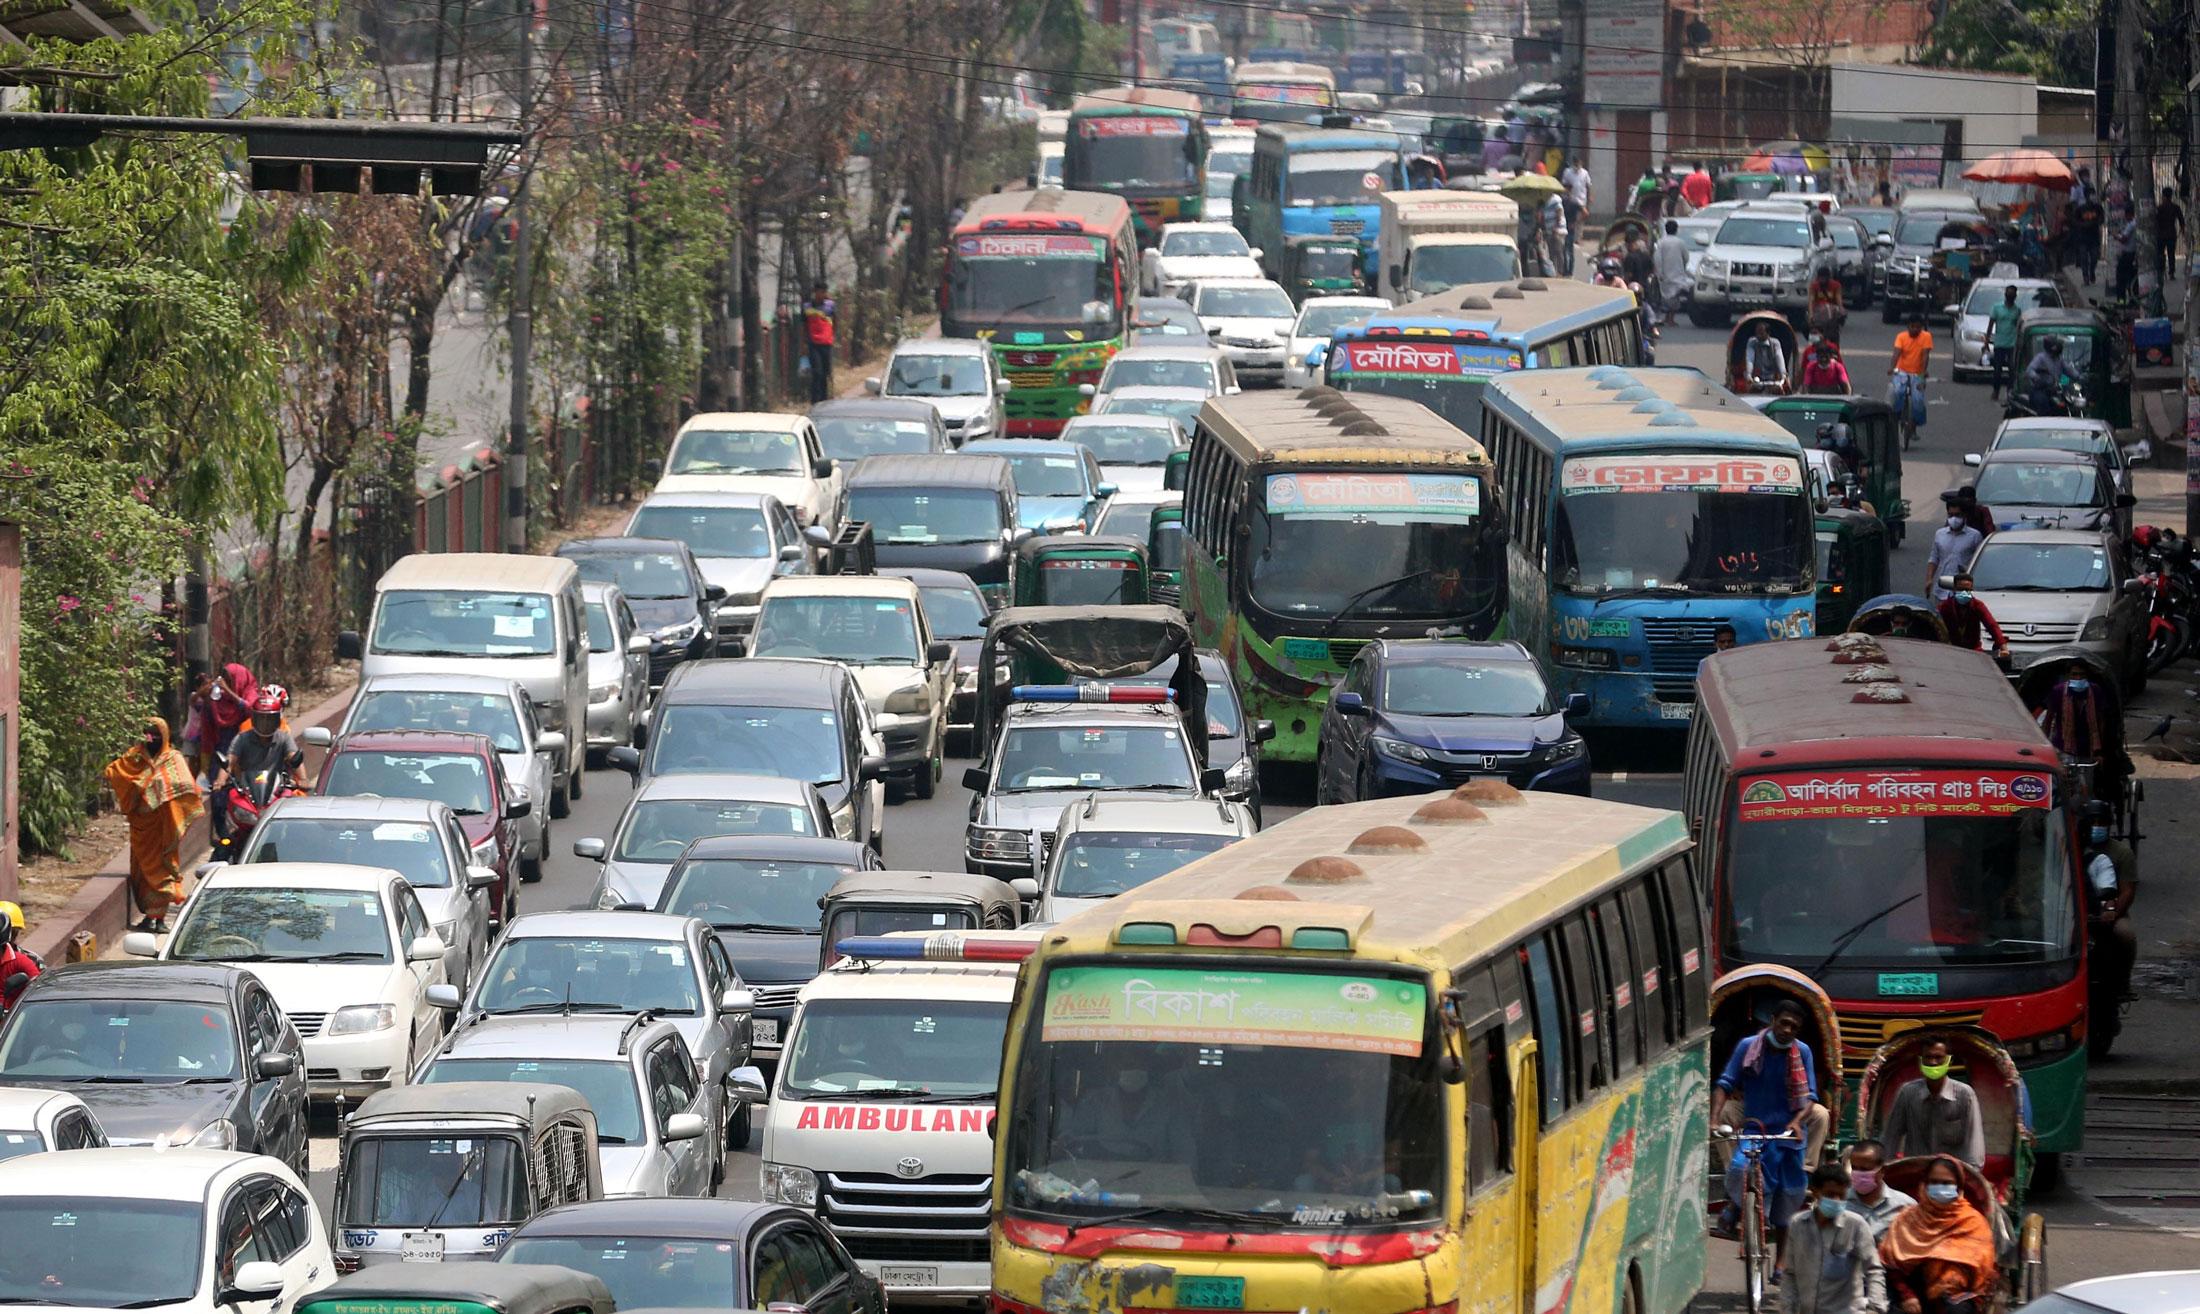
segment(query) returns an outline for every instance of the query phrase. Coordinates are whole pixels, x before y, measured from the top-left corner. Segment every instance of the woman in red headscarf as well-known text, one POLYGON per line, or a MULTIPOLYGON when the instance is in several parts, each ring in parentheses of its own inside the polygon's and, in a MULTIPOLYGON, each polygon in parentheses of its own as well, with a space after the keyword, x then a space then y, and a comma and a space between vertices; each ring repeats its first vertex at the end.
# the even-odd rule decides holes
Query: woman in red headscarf
POLYGON ((253 703, 259 692, 258 681, 243 664, 231 662, 216 674, 207 695, 208 720, 211 724, 210 742, 201 745, 201 751, 209 753, 216 764, 225 761, 235 734, 249 721, 253 703))

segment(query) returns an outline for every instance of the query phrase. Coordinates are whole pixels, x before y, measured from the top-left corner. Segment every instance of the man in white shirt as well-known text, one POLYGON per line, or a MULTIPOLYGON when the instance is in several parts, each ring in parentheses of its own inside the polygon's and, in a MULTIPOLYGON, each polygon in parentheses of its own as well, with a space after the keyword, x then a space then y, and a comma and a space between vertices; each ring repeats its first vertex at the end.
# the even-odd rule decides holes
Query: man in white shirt
POLYGON ((1664 235, 1660 237, 1653 251, 1653 265, 1658 291, 1659 309, 1663 320, 1670 321, 1677 312, 1681 298, 1688 285, 1687 244, 1679 235, 1677 221, 1667 219, 1664 225, 1664 235))
MULTIPOLYGON (((1560 180, 1565 189, 1564 210, 1568 234, 1580 233, 1582 219, 1589 207, 1592 193, 1592 179, 1578 157, 1571 160, 1561 173, 1560 180)), ((1562 273, 1572 276, 1574 252, 1570 243, 1564 252, 1562 273)))

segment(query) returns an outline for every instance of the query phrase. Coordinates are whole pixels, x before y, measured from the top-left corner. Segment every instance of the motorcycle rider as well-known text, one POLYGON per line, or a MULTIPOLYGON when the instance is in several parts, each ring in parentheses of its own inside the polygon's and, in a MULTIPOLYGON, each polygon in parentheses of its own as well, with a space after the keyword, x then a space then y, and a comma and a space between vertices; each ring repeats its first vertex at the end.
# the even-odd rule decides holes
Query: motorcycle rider
POLYGON ((2084 864, 2091 907, 2088 919, 2093 968, 2107 998, 2119 1001, 2128 998, 2131 974, 2137 953, 2136 939, 2129 915, 2137 888, 2136 859, 2128 843, 2111 835, 2112 807, 2104 800, 2092 800, 2085 805, 2086 839, 2084 864))
POLYGON ((21 948, 18 942, 25 928, 25 919, 21 907, 13 901, 0 901, 0 1012, 11 1010, 31 980, 40 975, 43 966, 37 956, 21 948), (20 984, 8 984, 18 973, 25 978, 20 984))
POLYGON ((311 785, 302 775, 304 753, 283 725, 283 712, 288 700, 287 691, 277 684, 263 685, 253 704, 249 729, 233 739, 226 766, 211 783, 213 796, 217 801, 215 816, 217 834, 226 839, 229 833, 226 794, 230 781, 248 784, 263 771, 279 770, 291 776, 293 785, 304 790, 311 785))
POLYGON ((2064 362, 2065 344, 2061 338, 2047 337, 2026 367, 2027 404, 2038 414, 2051 414, 2057 409, 2056 389, 2064 381, 2077 381, 2064 362))

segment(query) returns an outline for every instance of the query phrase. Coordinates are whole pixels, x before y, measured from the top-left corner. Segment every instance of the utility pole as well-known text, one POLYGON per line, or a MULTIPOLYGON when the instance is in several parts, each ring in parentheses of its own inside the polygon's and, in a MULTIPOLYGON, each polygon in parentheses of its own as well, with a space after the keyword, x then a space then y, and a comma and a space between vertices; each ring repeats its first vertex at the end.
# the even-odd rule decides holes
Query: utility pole
POLYGON ((2153 134, 2142 62, 2147 38, 2142 0, 2118 0, 2116 79, 2118 110, 2124 129, 2125 158, 2131 174, 2130 188, 2138 251, 2136 289, 2142 308, 2150 292, 2159 292, 2153 262, 2154 185, 2153 180, 2153 134))
POLYGON ((509 432, 504 463, 506 500, 503 549, 517 554, 527 550, 529 519, 529 466, 528 451, 531 393, 531 223, 525 212, 530 163, 525 139, 531 114, 534 0, 516 0, 519 21, 518 120, 523 142, 514 158, 521 168, 507 212, 513 226, 511 304, 508 327, 511 357, 511 380, 509 432))
MULTIPOLYGON (((2195 261, 2196 242, 2200 242, 2200 219, 2195 202, 2200 200, 2190 186, 2191 172, 2184 175, 2188 185, 2183 200, 2185 215, 2185 256, 2187 267, 2184 337, 2182 416, 2187 455, 2186 507, 2188 536, 2200 528, 2200 470, 2196 470, 2194 452, 2200 452, 2200 262, 2195 261)), ((2192 76, 2184 88, 2188 120, 2187 149, 2200 148, 2200 23, 2188 24, 2188 47, 2192 76)))
POLYGON ((1130 0, 1130 10, 1129 33, 1131 42, 1132 82, 1134 86, 1144 86, 1144 56, 1143 43, 1145 27, 1144 20, 1144 0, 1130 0))

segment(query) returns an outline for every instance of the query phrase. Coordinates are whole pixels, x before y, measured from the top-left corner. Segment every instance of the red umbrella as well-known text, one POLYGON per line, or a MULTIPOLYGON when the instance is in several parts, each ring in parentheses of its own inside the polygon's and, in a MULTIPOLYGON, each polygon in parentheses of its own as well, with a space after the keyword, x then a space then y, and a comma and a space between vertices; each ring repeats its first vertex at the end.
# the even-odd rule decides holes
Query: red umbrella
POLYGON ((2029 185, 2066 192, 2075 184, 2074 174, 2068 165, 2048 151, 2035 148, 2020 148, 1996 153, 1964 171, 1962 177, 1969 180, 2012 185, 2029 185))

